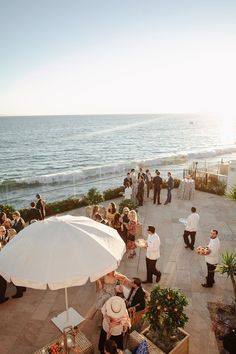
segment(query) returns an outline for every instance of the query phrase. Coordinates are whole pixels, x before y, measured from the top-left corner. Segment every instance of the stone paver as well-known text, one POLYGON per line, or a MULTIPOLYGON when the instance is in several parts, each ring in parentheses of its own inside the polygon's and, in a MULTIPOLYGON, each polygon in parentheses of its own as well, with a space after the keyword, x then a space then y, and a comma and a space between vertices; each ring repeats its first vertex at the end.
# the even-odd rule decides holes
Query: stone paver
MULTIPOLYGON (((203 353, 204 347, 204 354, 217 354, 218 350, 214 334, 211 328, 211 323, 207 305, 207 301, 220 301, 231 304, 233 293, 230 280, 216 273, 216 286, 208 290, 200 287, 206 274, 206 265, 203 257, 199 256, 194 251, 184 249, 182 236, 184 228, 178 221, 180 217, 186 217, 190 212, 191 206, 196 206, 200 216, 200 224, 196 239, 196 245, 206 245, 209 240, 209 232, 212 227, 218 229, 221 242, 221 250, 236 250, 236 203, 222 197, 200 192, 196 192, 194 201, 185 201, 177 199, 175 190, 173 194, 173 200, 171 204, 167 205, 154 206, 151 199, 146 200, 144 206, 139 208, 139 219, 143 224, 144 232, 149 224, 156 226, 161 242, 161 257, 158 261, 158 267, 162 272, 162 277, 160 283, 161 287, 180 287, 187 296, 189 301, 187 312, 189 319, 186 329, 190 334, 190 354, 196 354, 203 353)), ((0 306, 0 332, 1 354, 29 354, 59 336, 60 332, 51 321, 51 318, 65 310, 65 303, 64 290, 52 291, 44 291, 32 289, 28 289, 23 298, 8 301, 0 306)), ((85 316, 95 300, 95 285, 88 282, 85 286, 68 289, 69 306, 73 307, 80 313, 85 316)), ((130 260, 125 255, 118 270, 130 277, 135 276, 145 279, 146 275, 145 262, 145 253, 144 249, 139 249, 135 258, 130 260)), ((96 354, 99 331, 98 326, 102 318, 97 314, 94 319, 85 321, 80 327, 94 345, 96 354)), ((68 213, 75 215, 85 215, 85 209, 81 208, 68 213)), ((14 294, 16 288, 10 284, 5 295, 10 296, 14 294)), ((165 199, 166 191, 162 191, 162 203, 165 199)), ((146 289, 150 291, 152 286, 145 285, 146 289)), ((116 200, 117 205, 120 200, 116 200)))

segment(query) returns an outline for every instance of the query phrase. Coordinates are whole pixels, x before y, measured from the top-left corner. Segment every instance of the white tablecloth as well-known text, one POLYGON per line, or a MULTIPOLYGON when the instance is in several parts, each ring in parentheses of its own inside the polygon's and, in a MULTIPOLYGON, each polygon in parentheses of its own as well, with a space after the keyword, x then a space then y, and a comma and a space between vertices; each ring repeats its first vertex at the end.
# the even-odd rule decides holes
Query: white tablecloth
POLYGON ((178 198, 184 200, 190 200, 194 199, 195 183, 195 181, 191 179, 191 180, 186 179, 181 181, 178 190, 178 198))

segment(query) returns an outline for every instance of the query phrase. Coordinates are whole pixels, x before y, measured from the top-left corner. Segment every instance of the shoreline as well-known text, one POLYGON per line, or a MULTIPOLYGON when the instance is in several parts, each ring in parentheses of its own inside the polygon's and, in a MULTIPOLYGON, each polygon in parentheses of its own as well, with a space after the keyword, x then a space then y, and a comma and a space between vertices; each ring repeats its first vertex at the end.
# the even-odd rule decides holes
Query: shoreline
MULTIPOLYGON (((6 182, 0 184, 1 195, 2 193, 1 202, 3 204, 13 205, 17 208, 27 208, 37 193, 41 194, 47 203, 59 201, 70 198, 80 198, 87 193, 89 189, 94 187, 99 190, 103 190, 111 188, 117 188, 117 186, 122 184, 127 172, 133 166, 127 163, 127 166, 119 171, 117 168, 109 171, 107 170, 102 174, 98 175, 99 178, 92 178, 84 176, 82 180, 76 179, 73 175, 71 181, 55 181, 51 183, 44 183, 34 182, 31 184, 24 183, 14 184, 14 181, 8 185, 6 182)), ((236 158, 236 153, 225 156, 218 156, 207 161, 204 157, 196 160, 187 160, 183 162, 179 160, 179 164, 163 164, 159 166, 145 165, 142 161, 136 166, 136 170, 140 167, 149 168, 153 175, 156 168, 158 168, 161 172, 161 176, 164 180, 168 171, 172 172, 173 177, 179 179, 183 178, 183 171, 191 168, 194 162, 198 162, 197 169, 205 171, 207 167, 208 171, 209 172, 217 173, 219 169, 219 163, 223 160, 225 163, 236 158)), ((92 171, 93 167, 90 168, 92 171)))

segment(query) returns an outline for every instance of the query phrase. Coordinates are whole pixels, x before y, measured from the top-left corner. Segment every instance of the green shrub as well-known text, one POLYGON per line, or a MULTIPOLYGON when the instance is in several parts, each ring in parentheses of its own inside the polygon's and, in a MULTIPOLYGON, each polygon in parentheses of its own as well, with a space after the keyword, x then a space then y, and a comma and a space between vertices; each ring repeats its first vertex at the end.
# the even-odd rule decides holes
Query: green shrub
POLYGON ((121 201, 119 205, 119 213, 122 214, 123 210, 124 207, 128 207, 131 210, 135 210, 137 213, 138 207, 138 205, 131 200, 129 199, 125 199, 121 201))
POLYGON ((86 196, 84 196, 84 199, 88 206, 89 205, 96 205, 103 201, 104 199, 102 193, 95 188, 91 188, 88 192, 86 196))
POLYGON ((104 191, 103 194, 104 200, 108 200, 117 198, 121 196, 124 191, 124 187, 122 186, 117 188, 111 189, 111 188, 104 191))
POLYGON ((235 186, 231 188, 229 192, 226 193, 226 197, 231 200, 236 200, 236 184, 235 186))
POLYGON ((46 205, 46 216, 51 216, 56 214, 61 213, 87 205, 83 199, 81 200, 80 200, 76 198, 67 198, 69 199, 54 202, 48 203, 46 205))
POLYGON ((0 204, 0 212, 2 212, 6 213, 7 217, 11 219, 12 219, 12 214, 16 209, 10 205, 4 205, 0 204))

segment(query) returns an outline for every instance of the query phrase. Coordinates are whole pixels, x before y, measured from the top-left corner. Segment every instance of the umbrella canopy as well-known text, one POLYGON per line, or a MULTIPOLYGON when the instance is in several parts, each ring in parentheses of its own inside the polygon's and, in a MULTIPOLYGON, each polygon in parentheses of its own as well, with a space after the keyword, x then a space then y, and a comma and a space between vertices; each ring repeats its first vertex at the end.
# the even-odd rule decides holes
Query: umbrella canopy
POLYGON ((94 221, 88 217, 64 216, 52 217, 45 220, 33 223, 24 229, 10 242, 4 248, 0 253, 0 273, 7 281, 11 281, 16 285, 40 289, 45 289, 48 287, 52 290, 85 284, 89 280, 94 281, 111 271, 116 269, 124 254, 126 249, 125 244, 115 229, 94 221))

